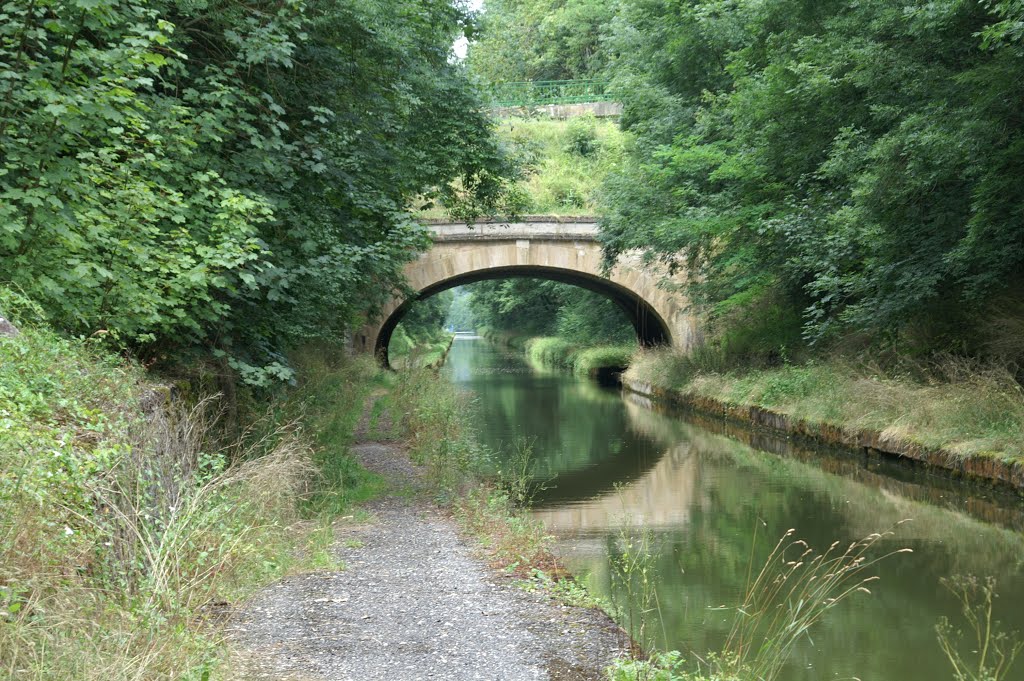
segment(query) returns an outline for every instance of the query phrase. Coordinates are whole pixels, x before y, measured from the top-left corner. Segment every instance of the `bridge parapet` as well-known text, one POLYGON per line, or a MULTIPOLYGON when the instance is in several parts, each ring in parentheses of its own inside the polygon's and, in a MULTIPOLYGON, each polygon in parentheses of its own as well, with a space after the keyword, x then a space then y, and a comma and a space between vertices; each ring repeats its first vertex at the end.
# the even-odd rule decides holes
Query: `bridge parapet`
POLYGON ((495 107, 529 107, 533 106, 573 104, 612 101, 613 97, 609 88, 609 81, 595 79, 497 82, 489 84, 486 88, 495 107))
POLYGON ((569 222, 536 220, 525 222, 489 222, 470 225, 463 223, 434 223, 427 226, 432 231, 432 239, 436 242, 454 241, 505 240, 532 239, 562 241, 560 240, 594 242, 598 240, 599 229, 597 222, 569 222))
MULTIPOLYGON (((685 273, 670 273, 658 264, 645 262, 638 254, 624 254, 609 271, 604 267, 598 225, 592 218, 554 218, 534 217, 515 222, 480 222, 473 225, 436 221, 427 224, 434 242, 433 247, 405 267, 408 286, 420 296, 428 296, 449 288, 482 280, 521 276, 536 277, 571 283, 603 294, 619 306, 634 325, 639 341, 646 345, 668 344, 686 351, 701 341, 701 328, 678 284, 684 281, 685 273)), ((382 319, 370 323, 354 335, 353 343, 356 349, 381 355, 385 364, 391 335, 412 300, 396 296, 382 311, 382 319)))

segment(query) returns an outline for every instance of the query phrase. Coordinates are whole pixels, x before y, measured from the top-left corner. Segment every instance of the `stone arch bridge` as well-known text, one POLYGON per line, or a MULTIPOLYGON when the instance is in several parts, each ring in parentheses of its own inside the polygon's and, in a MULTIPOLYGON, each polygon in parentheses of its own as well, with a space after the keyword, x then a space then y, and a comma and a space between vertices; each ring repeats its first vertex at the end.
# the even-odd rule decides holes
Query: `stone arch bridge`
MULTIPOLYGON (((602 270, 602 257, 597 224, 590 219, 533 219, 518 222, 458 223, 430 223, 434 246, 406 266, 405 275, 411 289, 424 297, 461 285, 483 280, 522 276, 555 280, 587 288, 610 298, 624 311, 636 330, 639 341, 645 345, 668 344, 688 351, 699 339, 700 330, 684 296, 661 285, 668 276, 662 268, 642 261, 639 254, 624 254, 607 276, 602 270)), ((395 297, 386 305, 377 321, 369 324, 355 334, 353 344, 356 350, 375 353, 387 364, 387 349, 392 333, 414 299, 395 297)))

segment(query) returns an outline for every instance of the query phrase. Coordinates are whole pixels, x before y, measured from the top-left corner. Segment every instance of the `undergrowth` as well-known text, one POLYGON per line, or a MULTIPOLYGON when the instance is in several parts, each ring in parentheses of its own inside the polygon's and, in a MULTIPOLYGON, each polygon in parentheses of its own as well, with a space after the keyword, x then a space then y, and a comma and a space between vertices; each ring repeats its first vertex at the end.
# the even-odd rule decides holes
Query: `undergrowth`
POLYGON ((6 290, 5 310, 23 330, 17 337, 0 337, 0 678, 109 681, 222 678, 229 671, 216 627, 204 624, 215 605, 233 602, 292 569, 334 565, 329 553, 331 516, 374 492, 376 482, 345 454, 373 369, 317 350, 298 358, 306 384, 286 395, 247 400, 253 407, 240 432, 220 426, 221 402, 214 396, 196 398, 194 385, 160 384, 142 368, 87 339, 67 339, 47 330, 29 302, 6 290))
POLYGON ((44 329, 28 327, 17 337, 0 339, 0 585, 5 609, 0 621, 0 670, 13 678, 118 680, 122 679, 207 678, 217 668, 221 654, 215 640, 196 625, 209 604, 234 598, 288 570, 300 518, 296 501, 308 489, 314 469, 312 452, 294 423, 254 428, 240 438, 225 440, 217 427, 218 403, 211 397, 190 407, 173 398, 170 389, 146 383, 144 371, 84 341, 63 339, 44 329))

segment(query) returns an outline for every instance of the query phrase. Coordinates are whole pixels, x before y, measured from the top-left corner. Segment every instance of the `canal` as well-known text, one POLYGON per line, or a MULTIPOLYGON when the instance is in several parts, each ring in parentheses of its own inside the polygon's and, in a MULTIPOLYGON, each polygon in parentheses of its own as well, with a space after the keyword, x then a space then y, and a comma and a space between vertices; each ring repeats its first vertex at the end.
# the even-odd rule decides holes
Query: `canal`
POLYGON ((656 637, 658 646, 681 650, 688 658, 721 648, 730 630, 734 606, 740 603, 751 565, 757 571, 780 537, 790 529, 816 549, 857 540, 908 519, 878 546, 880 552, 907 547, 913 552, 892 556, 879 565, 870 595, 859 594, 838 604, 797 648, 781 678, 790 681, 861 679, 865 681, 934 681, 954 678, 936 640, 935 625, 943 615, 959 625, 962 621, 956 603, 939 579, 967 574, 998 579, 997 615, 1006 629, 1024 630, 1024 511, 1019 500, 983 491, 964 492, 956 483, 849 452, 825 452, 686 414, 659 413, 652 405, 587 380, 531 368, 520 355, 477 339, 459 339, 453 345, 444 372, 457 386, 472 392, 481 442, 499 452, 523 436, 532 441, 539 479, 552 481, 538 496, 534 512, 556 538, 556 555, 597 594, 628 609, 611 566, 629 534, 645 528, 654 572, 657 610, 649 616, 646 631, 656 637))

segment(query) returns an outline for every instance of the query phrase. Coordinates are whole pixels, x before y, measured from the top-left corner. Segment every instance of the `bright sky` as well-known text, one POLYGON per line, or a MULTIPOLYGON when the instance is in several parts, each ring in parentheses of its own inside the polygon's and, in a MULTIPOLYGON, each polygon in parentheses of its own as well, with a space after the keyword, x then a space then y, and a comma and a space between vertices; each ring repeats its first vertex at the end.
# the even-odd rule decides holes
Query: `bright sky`
MULTIPOLYGON (((465 37, 460 37, 453 45, 454 52, 457 58, 461 60, 466 57, 468 42, 465 37)), ((483 0, 469 0, 467 4, 470 10, 476 11, 480 10, 483 5, 483 0)))

